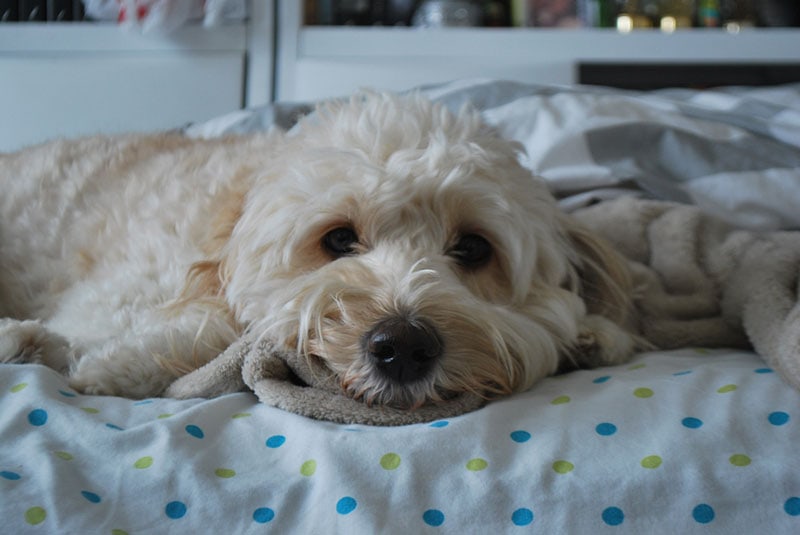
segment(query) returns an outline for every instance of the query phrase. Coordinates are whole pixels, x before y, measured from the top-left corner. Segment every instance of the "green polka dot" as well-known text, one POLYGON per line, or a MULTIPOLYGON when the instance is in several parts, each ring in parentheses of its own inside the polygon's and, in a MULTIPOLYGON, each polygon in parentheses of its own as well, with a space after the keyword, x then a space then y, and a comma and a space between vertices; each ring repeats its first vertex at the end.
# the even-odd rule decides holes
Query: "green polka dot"
POLYGON ((46 512, 43 508, 38 506, 35 506, 28 509, 25 513, 25 521, 29 524, 33 525, 37 525, 44 521, 46 517, 46 512))
POLYGON ((145 469, 151 467, 153 463, 153 458, 150 456, 146 456, 139 459, 134 463, 134 467, 138 469, 145 469))
POLYGON ((19 392, 28 386, 28 383, 23 382, 15 385, 11 387, 10 391, 11 393, 15 393, 19 392))
POLYGON ((694 348, 693 351, 698 354, 705 355, 709 355, 710 353, 710 351, 708 349, 704 348, 694 348))
POLYGON ((214 471, 215 475, 221 478, 230 478, 234 477, 236 474, 235 470, 225 468, 219 468, 214 471))
POLYGON ((471 471, 482 471, 488 467, 487 461, 481 458, 475 458, 468 461, 466 465, 466 468, 471 471))
POLYGON ((251 415, 251 413, 236 413, 231 416, 232 419, 236 419, 250 417, 251 415))
POLYGON ((387 453, 381 457, 380 462, 381 467, 387 470, 394 470, 398 468, 401 462, 401 459, 399 455, 395 453, 387 453))
POLYGON ((652 469, 658 468, 662 463, 662 457, 655 455, 644 457, 641 462, 641 466, 645 468, 652 469))
POLYGON ((127 531, 120 529, 112 529, 111 532, 112 535, 129 535, 127 531))
POLYGON ((81 407, 81 410, 89 414, 98 414, 100 411, 101 410, 91 407, 81 407))
POLYGON ((73 455, 67 452, 63 451, 55 451, 54 454, 55 455, 59 458, 66 461, 70 461, 74 459, 73 455))
POLYGON ((301 465, 300 471, 301 475, 308 477, 312 476, 316 472, 317 465, 316 461, 312 459, 313 460, 308 460, 301 465))
POLYGON ((551 404, 556 405, 568 403, 571 401, 571 397, 564 395, 557 397, 551 401, 551 404))
POLYGON ((726 393, 734 391, 737 389, 737 386, 733 384, 729 384, 719 388, 717 391, 719 393, 726 393))
POLYGON ((646 364, 642 363, 638 364, 636 364, 629 367, 628 366, 628 370, 634 370, 641 369, 646 367, 646 364))
POLYGON ((165 413, 158 415, 157 419, 166 419, 171 417, 174 415, 171 413, 165 413))
POLYGON ((733 454, 729 459, 730 463, 735 466, 743 467, 751 464, 751 459, 747 455, 741 454, 733 454))
POLYGON ((634 391, 634 396, 638 397, 643 399, 652 397, 654 394, 653 390, 649 388, 642 387, 635 390, 634 391))
POLYGON ((566 474, 570 472, 574 469, 574 465, 568 461, 564 460, 560 460, 555 462, 554 462, 552 466, 554 471, 560 474, 566 474))

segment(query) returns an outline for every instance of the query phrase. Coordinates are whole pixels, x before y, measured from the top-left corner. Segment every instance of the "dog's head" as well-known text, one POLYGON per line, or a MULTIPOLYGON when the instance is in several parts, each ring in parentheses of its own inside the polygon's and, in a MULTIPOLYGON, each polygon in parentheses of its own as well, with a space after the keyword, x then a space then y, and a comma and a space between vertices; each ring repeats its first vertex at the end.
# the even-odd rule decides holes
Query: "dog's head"
POLYGON ((321 107, 283 139, 272 161, 249 186, 221 254, 222 292, 241 323, 312 359, 317 359, 337 377, 346 393, 370 403, 412 407, 469 390, 487 397, 523 389, 558 369, 560 356, 576 343, 588 308, 581 275, 591 272, 593 296, 601 301, 618 290, 607 266, 615 262, 605 249, 561 214, 546 187, 518 163, 520 146, 503 139, 481 122, 478 113, 465 109, 457 115, 419 96, 403 97, 369 93, 321 107))

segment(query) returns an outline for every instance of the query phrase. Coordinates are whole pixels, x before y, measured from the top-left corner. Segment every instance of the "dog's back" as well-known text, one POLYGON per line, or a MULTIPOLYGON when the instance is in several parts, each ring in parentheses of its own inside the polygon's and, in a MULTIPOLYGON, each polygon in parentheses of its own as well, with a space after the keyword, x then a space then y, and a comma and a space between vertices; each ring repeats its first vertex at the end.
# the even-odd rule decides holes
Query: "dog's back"
MULTIPOLYGON (((76 284, 88 278, 115 280, 114 287, 142 276, 155 284, 160 295, 170 286, 182 283, 186 267, 199 258, 198 248, 204 239, 202 221, 212 213, 215 197, 226 194, 225 149, 235 158, 234 145, 221 141, 190 140, 178 134, 96 137, 46 143, 0 158, 0 317, 48 319, 52 317, 60 299, 76 284), (183 273, 176 273, 175 266, 183 265, 183 273)), ((147 284, 133 289, 140 299, 148 294, 147 284)))
POLYGON ((72 366, 74 387, 93 393, 126 393, 135 397, 157 394, 177 375, 204 363, 226 347, 239 334, 229 311, 200 303, 183 306, 178 314, 170 309, 186 286, 192 264, 204 259, 215 241, 215 215, 241 197, 241 190, 269 155, 269 140, 260 137, 199 140, 171 134, 87 138, 46 143, 0 158, 0 362, 40 361, 59 369, 72 366), (70 359, 62 348, 68 340, 70 359), (199 342, 199 331, 205 328, 204 339, 199 342), (104 368, 115 366, 117 371, 106 373, 104 368), (171 352, 181 358, 168 359, 171 352), (163 369, 167 360, 172 369, 163 369))

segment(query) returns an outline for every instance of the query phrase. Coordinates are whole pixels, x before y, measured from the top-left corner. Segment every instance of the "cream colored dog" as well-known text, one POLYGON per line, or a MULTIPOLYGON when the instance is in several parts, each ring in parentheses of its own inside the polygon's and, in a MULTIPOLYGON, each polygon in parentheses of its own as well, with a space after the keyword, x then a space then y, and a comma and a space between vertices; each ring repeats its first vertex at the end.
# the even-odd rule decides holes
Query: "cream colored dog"
POLYGON ((488 397, 521 390, 561 368, 621 362, 634 350, 635 339, 626 328, 630 306, 630 285, 624 263, 590 233, 561 213, 544 185, 517 162, 520 148, 483 126, 477 113, 466 109, 456 116, 423 98, 366 93, 320 108, 290 132, 199 141, 177 135, 101 137, 55 142, 0 157, 0 319, 0 362, 41 362, 68 373, 72 386, 86 393, 138 397, 159 395, 177 377, 213 359, 247 329, 322 363, 340 380, 344 393, 367 402, 410 408, 468 390, 488 397))

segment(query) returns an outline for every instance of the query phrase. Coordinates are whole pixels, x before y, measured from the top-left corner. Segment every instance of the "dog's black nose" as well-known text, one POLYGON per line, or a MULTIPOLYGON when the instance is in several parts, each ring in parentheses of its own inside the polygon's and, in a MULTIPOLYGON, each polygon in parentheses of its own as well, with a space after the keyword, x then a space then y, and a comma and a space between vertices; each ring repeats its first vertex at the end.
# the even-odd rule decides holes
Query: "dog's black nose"
POLYGON ((436 360, 442 353, 442 344, 435 329, 426 322, 402 318, 392 318, 380 322, 364 337, 365 352, 381 372, 396 382, 407 383, 415 381, 428 373, 436 360))

